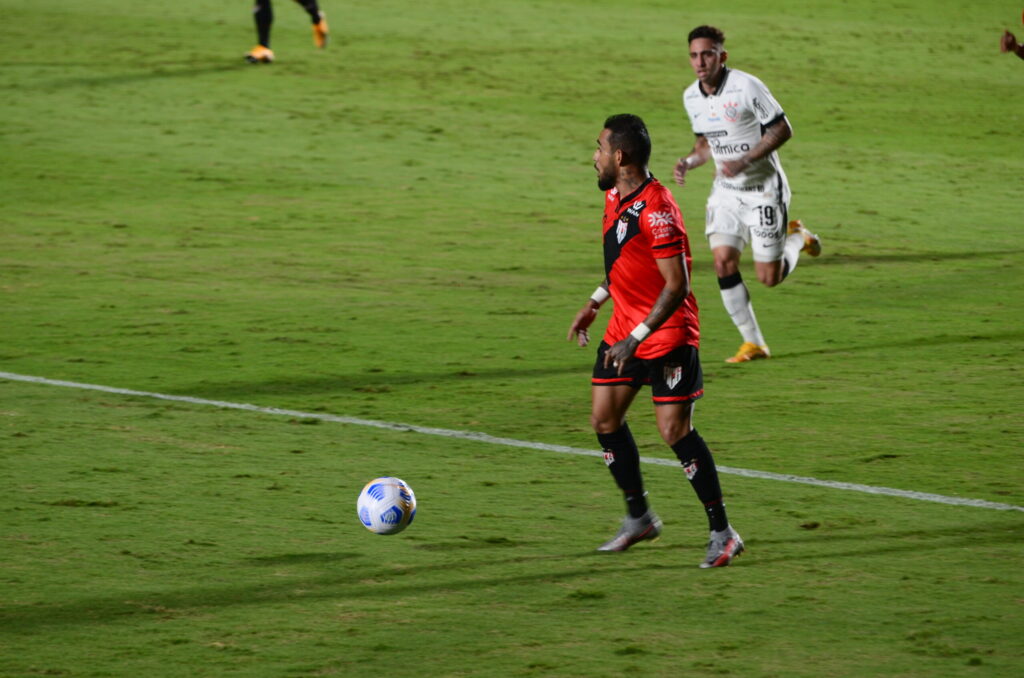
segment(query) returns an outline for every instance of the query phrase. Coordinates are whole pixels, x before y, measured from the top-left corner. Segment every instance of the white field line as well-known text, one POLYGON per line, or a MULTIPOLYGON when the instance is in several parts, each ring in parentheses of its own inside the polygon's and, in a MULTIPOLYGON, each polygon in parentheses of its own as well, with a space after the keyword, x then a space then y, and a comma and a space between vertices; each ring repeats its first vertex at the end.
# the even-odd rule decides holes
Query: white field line
MULTIPOLYGON (((44 378, 0 371, 0 379, 95 391, 126 396, 150 398, 198 405, 317 420, 403 432, 409 432, 504 446, 525 448, 567 454, 601 457, 603 453, 595 450, 491 436, 485 433, 420 426, 320 413, 315 413, 184 396, 180 396, 44 378)), ((723 473, 753 478, 811 485, 815 486, 953 505, 1008 511, 1024 511, 1024 507, 1009 504, 867 485, 834 481, 725 466, 717 466, 718 470, 723 473)), ((641 461, 648 464, 678 466, 678 461, 660 458, 641 457, 641 461)))

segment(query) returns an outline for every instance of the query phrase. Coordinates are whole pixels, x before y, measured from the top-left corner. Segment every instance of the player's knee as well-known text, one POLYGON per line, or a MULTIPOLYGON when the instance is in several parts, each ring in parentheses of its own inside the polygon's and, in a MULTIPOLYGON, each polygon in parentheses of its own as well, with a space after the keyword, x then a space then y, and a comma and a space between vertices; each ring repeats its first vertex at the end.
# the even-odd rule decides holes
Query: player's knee
POLYGON ((758 278, 762 284, 770 288, 779 285, 785 278, 783 267, 781 266, 757 266, 757 272, 758 278))
POLYGON ((591 415, 591 424, 595 433, 604 434, 608 434, 613 433, 623 426, 621 418, 612 415, 608 413, 600 412, 593 412, 591 415))
POLYGON ((718 257, 716 256, 714 260, 715 271, 718 278, 725 278, 738 272, 739 268, 737 259, 727 257, 718 257))
POLYGON ((669 446, 673 445, 688 434, 691 429, 689 420, 684 421, 674 420, 673 421, 659 422, 659 432, 662 438, 669 446))

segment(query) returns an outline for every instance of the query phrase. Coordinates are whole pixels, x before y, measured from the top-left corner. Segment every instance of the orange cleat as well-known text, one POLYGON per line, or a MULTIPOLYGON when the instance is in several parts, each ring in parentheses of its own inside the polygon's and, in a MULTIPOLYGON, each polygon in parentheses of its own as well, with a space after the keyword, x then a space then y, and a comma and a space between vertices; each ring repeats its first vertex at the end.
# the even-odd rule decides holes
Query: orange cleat
POLYGON ((274 60, 274 52, 268 48, 261 45, 257 45, 245 55, 245 59, 251 63, 255 64, 260 63, 272 63, 274 60))
POLYGON ((821 253, 821 243, 819 237, 815 234, 806 229, 801 220, 794 220, 789 222, 787 230, 788 234, 801 233, 804 240, 804 245, 801 251, 806 252, 813 257, 818 257, 821 253))
POLYGON ((744 342, 740 347, 736 354, 724 361, 728 363, 739 363, 762 359, 766 359, 770 358, 770 353, 767 346, 762 346, 749 342, 744 342))
POLYGON ((326 47, 329 39, 329 29, 324 12, 322 10, 319 14, 319 21, 312 26, 314 44, 318 48, 322 49, 326 47))

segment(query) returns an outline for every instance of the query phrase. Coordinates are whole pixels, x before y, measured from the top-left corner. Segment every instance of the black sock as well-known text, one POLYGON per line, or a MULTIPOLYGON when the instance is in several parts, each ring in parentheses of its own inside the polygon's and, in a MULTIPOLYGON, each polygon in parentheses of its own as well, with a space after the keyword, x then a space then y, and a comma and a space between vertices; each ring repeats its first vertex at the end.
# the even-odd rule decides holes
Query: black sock
POLYGON ((737 272, 727 276, 718 278, 718 283, 721 290, 731 289, 732 288, 743 283, 742 275, 738 270, 737 272))
POLYGON ((273 10, 270 0, 256 0, 253 10, 257 31, 259 44, 265 47, 269 48, 270 44, 270 33, 273 20, 273 10))
POLYGON ((294 0, 309 14, 313 24, 320 22, 320 12, 317 0, 294 0))
POLYGON ((618 486, 623 492, 629 515, 634 518, 642 517, 647 511, 648 507, 644 492, 639 462, 639 452, 628 426, 625 422, 616 432, 606 434, 598 433, 597 438, 604 451, 605 461, 618 486))
POLYGON ((671 447, 681 462, 686 475, 698 497, 703 504, 708 517, 710 530, 720 531, 729 527, 717 472, 710 450, 695 428, 671 447))

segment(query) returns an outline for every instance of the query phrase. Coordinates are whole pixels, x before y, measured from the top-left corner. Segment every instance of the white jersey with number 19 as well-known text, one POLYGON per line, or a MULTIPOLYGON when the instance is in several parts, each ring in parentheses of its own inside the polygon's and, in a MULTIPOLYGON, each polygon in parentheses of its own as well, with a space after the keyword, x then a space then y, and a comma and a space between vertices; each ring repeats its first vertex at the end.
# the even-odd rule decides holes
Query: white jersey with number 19
MULTIPOLYGON (((683 103, 695 135, 702 136, 707 140, 717 167, 724 161, 738 159, 754 147, 761 140, 764 130, 785 117, 783 110, 764 84, 754 76, 738 70, 725 68, 721 82, 715 94, 706 94, 697 80, 683 92, 683 103)), ((745 191, 774 191, 788 203, 789 187, 777 153, 773 152, 766 157, 754 162, 743 172, 731 178, 717 176, 714 183, 723 188, 745 191)))

